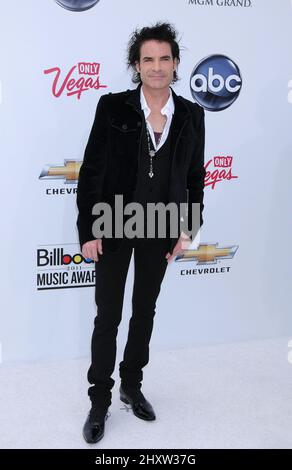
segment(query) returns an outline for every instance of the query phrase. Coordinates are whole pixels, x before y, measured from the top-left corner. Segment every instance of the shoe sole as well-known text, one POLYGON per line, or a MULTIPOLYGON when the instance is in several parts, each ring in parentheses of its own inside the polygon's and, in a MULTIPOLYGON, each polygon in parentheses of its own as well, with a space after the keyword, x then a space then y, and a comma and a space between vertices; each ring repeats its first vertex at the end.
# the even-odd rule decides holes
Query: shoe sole
MULTIPOLYGON (((157 417, 151 418, 142 417, 136 413, 132 407, 131 408, 132 410, 134 415, 139 418, 143 420, 150 421, 154 421, 156 418, 157 417)), ((129 405, 132 406, 130 402, 125 398, 122 396, 120 396, 120 400, 124 403, 129 405)))

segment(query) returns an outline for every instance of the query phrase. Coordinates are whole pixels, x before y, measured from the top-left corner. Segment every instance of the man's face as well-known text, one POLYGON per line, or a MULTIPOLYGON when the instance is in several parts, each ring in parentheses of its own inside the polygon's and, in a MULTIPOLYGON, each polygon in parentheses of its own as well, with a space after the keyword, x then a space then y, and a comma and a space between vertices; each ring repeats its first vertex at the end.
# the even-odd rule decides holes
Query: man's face
POLYGON ((169 86, 169 85, 173 79, 173 73, 177 65, 177 59, 172 59, 171 45, 167 42, 162 42, 155 40, 148 40, 143 43, 140 49, 140 62, 136 62, 136 70, 140 73, 140 77, 143 84, 154 89, 162 89, 169 86))

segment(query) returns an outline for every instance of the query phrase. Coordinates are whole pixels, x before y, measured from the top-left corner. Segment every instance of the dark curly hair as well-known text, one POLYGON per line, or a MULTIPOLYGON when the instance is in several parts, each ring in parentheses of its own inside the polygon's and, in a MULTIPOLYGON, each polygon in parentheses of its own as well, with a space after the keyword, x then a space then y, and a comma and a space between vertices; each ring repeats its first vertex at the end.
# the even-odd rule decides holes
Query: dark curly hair
MULTIPOLYGON (((144 27, 141 29, 135 29, 130 38, 127 49, 127 69, 132 68, 132 83, 141 83, 140 73, 136 70, 135 63, 140 61, 140 51, 143 43, 148 40, 156 40, 170 43, 173 59, 177 59, 178 64, 180 61, 180 49, 177 40, 177 32, 172 24, 164 22, 158 22, 150 27, 144 27)), ((176 71, 174 71, 172 83, 177 82, 179 78, 176 71)))

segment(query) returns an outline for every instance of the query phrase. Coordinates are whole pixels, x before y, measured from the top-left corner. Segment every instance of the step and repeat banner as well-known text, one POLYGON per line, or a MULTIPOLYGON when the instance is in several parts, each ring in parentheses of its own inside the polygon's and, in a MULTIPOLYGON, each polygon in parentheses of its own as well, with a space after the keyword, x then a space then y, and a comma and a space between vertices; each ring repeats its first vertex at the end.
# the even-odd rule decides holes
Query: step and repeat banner
MULTIPOLYGON (((205 163, 206 169, 204 223, 199 236, 184 256, 177 257, 168 267, 158 301, 152 343, 153 349, 183 347, 271 337, 292 334, 290 252, 291 233, 290 184, 292 152, 292 2, 288 0, 151 0, 144 1, 90 0, 2 0, 1 5, 0 117, 1 121, 1 243, 2 247, 0 340, 2 361, 75 358, 88 355, 96 307, 94 303, 94 263, 82 258, 78 241, 76 194, 78 175, 98 101, 103 94, 135 88, 126 65, 126 51, 129 38, 134 29, 165 20, 176 27, 181 51, 181 62, 178 68, 179 81, 173 85, 174 92, 204 106, 206 134, 205 163)), ((126 338, 131 304, 131 292, 134 272, 132 260, 127 283, 120 337, 121 345, 126 338)))

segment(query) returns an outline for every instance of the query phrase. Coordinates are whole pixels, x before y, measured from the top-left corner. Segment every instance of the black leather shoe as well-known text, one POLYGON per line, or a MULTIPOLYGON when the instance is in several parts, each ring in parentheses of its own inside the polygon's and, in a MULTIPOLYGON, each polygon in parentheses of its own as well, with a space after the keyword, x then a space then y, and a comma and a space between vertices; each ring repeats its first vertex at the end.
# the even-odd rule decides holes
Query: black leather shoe
POLYGON ((120 397, 121 401, 127 404, 131 405, 134 415, 144 420, 151 421, 156 419, 155 413, 152 406, 146 399, 140 390, 136 390, 132 392, 125 392, 120 385, 120 397))
POLYGON ((91 444, 96 443, 101 440, 104 435, 105 423, 106 419, 110 416, 109 410, 103 411, 93 406, 89 412, 85 423, 83 427, 83 436, 86 442, 91 444))

